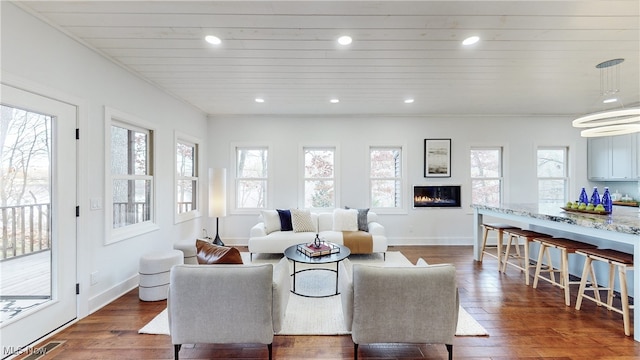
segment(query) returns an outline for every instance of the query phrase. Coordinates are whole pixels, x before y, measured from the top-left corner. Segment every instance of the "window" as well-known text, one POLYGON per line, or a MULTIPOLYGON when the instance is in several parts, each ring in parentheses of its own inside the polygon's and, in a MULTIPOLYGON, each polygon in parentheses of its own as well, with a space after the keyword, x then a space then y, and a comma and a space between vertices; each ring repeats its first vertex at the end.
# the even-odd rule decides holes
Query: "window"
POLYGON ((107 195, 111 200, 106 212, 108 220, 106 224, 111 224, 111 236, 107 238, 107 243, 118 241, 157 229, 157 225, 154 224, 154 211, 153 140, 153 130, 145 126, 141 121, 112 109, 106 109, 105 114, 108 121, 106 135, 111 148, 106 151, 108 173, 110 177, 106 187, 107 195))
POLYGON ((403 169, 402 162, 402 147, 370 147, 370 206, 377 209, 384 208, 391 208, 395 209, 402 208, 403 181, 402 176, 403 169))
POLYGON ((268 184, 269 182, 268 151, 268 147, 236 147, 236 185, 236 209, 263 209, 267 207, 268 184))
POLYGON ((304 196, 303 195, 304 202, 303 206, 306 208, 332 208, 336 207, 336 190, 335 157, 336 149, 333 147, 303 147, 304 165, 304 178, 303 182, 304 196))
POLYGON ((567 148, 563 147, 540 147, 537 151, 537 166, 538 188, 538 199, 539 203, 557 203, 564 204, 567 199, 568 175, 567 166, 567 148))
POLYGON ((199 212, 200 208, 199 199, 200 194, 199 189, 200 184, 199 179, 199 147, 198 142, 186 139, 187 136, 177 135, 176 140, 176 191, 175 195, 176 203, 176 222, 188 220, 199 216, 199 212))
POLYGON ((149 146, 151 133, 145 130, 132 128, 120 123, 113 123, 111 130, 111 163, 113 210, 113 228, 118 228, 151 220, 151 196, 153 181, 149 166, 149 146))
POLYGON ((484 204, 494 206, 499 206, 502 201, 503 175, 502 170, 502 148, 498 147, 492 148, 471 148, 470 153, 471 193, 472 203, 477 204, 484 204))

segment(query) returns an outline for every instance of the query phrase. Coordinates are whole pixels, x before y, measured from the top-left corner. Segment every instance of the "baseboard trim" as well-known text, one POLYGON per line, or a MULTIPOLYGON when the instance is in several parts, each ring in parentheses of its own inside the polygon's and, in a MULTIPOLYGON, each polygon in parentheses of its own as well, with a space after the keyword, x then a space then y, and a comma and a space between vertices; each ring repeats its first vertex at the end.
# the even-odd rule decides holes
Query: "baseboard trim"
POLYGON ((388 245, 391 246, 469 246, 473 245, 473 238, 447 237, 433 237, 429 238, 421 237, 405 237, 403 238, 388 238, 388 245))
POLYGON ((139 282, 138 274, 136 274, 122 282, 117 284, 106 290, 88 299, 89 314, 91 314, 105 306, 124 294, 130 291, 138 286, 139 282))

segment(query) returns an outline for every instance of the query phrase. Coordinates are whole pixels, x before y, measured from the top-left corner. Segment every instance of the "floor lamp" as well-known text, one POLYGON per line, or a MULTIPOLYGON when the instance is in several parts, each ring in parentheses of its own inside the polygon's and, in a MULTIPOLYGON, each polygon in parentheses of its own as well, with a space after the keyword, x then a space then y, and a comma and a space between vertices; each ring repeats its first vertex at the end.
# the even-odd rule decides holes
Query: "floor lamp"
POLYGON ((226 216, 226 168, 218 168, 214 169, 210 168, 209 171, 209 217, 216 217, 216 235, 212 242, 214 245, 224 246, 224 245, 219 236, 219 217, 223 217, 226 216))

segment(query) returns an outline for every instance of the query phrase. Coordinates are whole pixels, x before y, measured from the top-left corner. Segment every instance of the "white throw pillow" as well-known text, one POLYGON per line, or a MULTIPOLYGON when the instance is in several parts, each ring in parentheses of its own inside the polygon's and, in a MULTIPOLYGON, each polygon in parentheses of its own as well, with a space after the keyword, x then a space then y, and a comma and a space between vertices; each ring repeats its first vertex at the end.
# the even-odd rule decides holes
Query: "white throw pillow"
POLYGON ((342 209, 336 208, 333 213, 333 231, 358 231, 358 211, 355 209, 342 209))
POLYGON ((290 209, 291 215, 293 231, 296 232, 316 232, 315 227, 313 223, 311 215, 310 210, 306 209, 290 209))
MULTIPOLYGON (((364 208, 366 209, 356 209, 358 212, 358 230, 368 232, 368 222, 369 224, 368 217, 368 213, 370 209, 368 208, 364 208)), ((345 209, 350 209, 350 207, 346 206, 345 205, 345 209)))
POLYGON ((265 233, 269 234, 275 231, 280 231, 281 227, 280 218, 278 212, 275 210, 261 210, 261 214, 265 229, 265 233))
POLYGON ((422 258, 419 258, 416 263, 416 266, 421 267, 425 267, 429 266, 427 262, 422 258))

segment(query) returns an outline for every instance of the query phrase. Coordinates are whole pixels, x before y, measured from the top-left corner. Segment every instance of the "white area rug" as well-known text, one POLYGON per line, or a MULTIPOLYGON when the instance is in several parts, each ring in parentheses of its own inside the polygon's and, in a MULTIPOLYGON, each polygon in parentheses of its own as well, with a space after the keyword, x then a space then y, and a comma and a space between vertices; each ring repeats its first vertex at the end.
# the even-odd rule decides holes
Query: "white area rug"
POLYGON ((169 329, 168 318, 168 311, 166 308, 156 316, 148 323, 142 328, 138 332, 141 334, 170 335, 169 329))
MULTIPOLYGON (((349 334, 345 327, 342 312, 340 296, 334 296, 322 298, 309 298, 291 294, 286 312, 283 328, 277 335, 334 335, 349 334), (325 315, 318 317, 318 312, 325 315), (314 311, 308 311, 311 307, 314 311)), ((296 282, 296 291, 306 294, 322 294, 335 292, 335 274, 331 272, 317 271, 298 274, 296 282)), ((412 264, 399 252, 387 252, 385 262, 380 254, 366 255, 351 255, 349 259, 353 263, 364 263, 388 267, 393 266, 404 266, 412 264)), ((487 331, 460 306, 456 336, 488 336, 487 331)), ((165 309, 150 322, 138 331, 143 334, 158 334, 169 335, 167 310, 165 309)), ((281 256, 262 254, 254 257, 252 263, 272 263, 278 261, 281 256)), ((248 252, 242 254, 245 263, 250 263, 248 252)), ((333 269, 335 264, 330 264, 333 269)))

